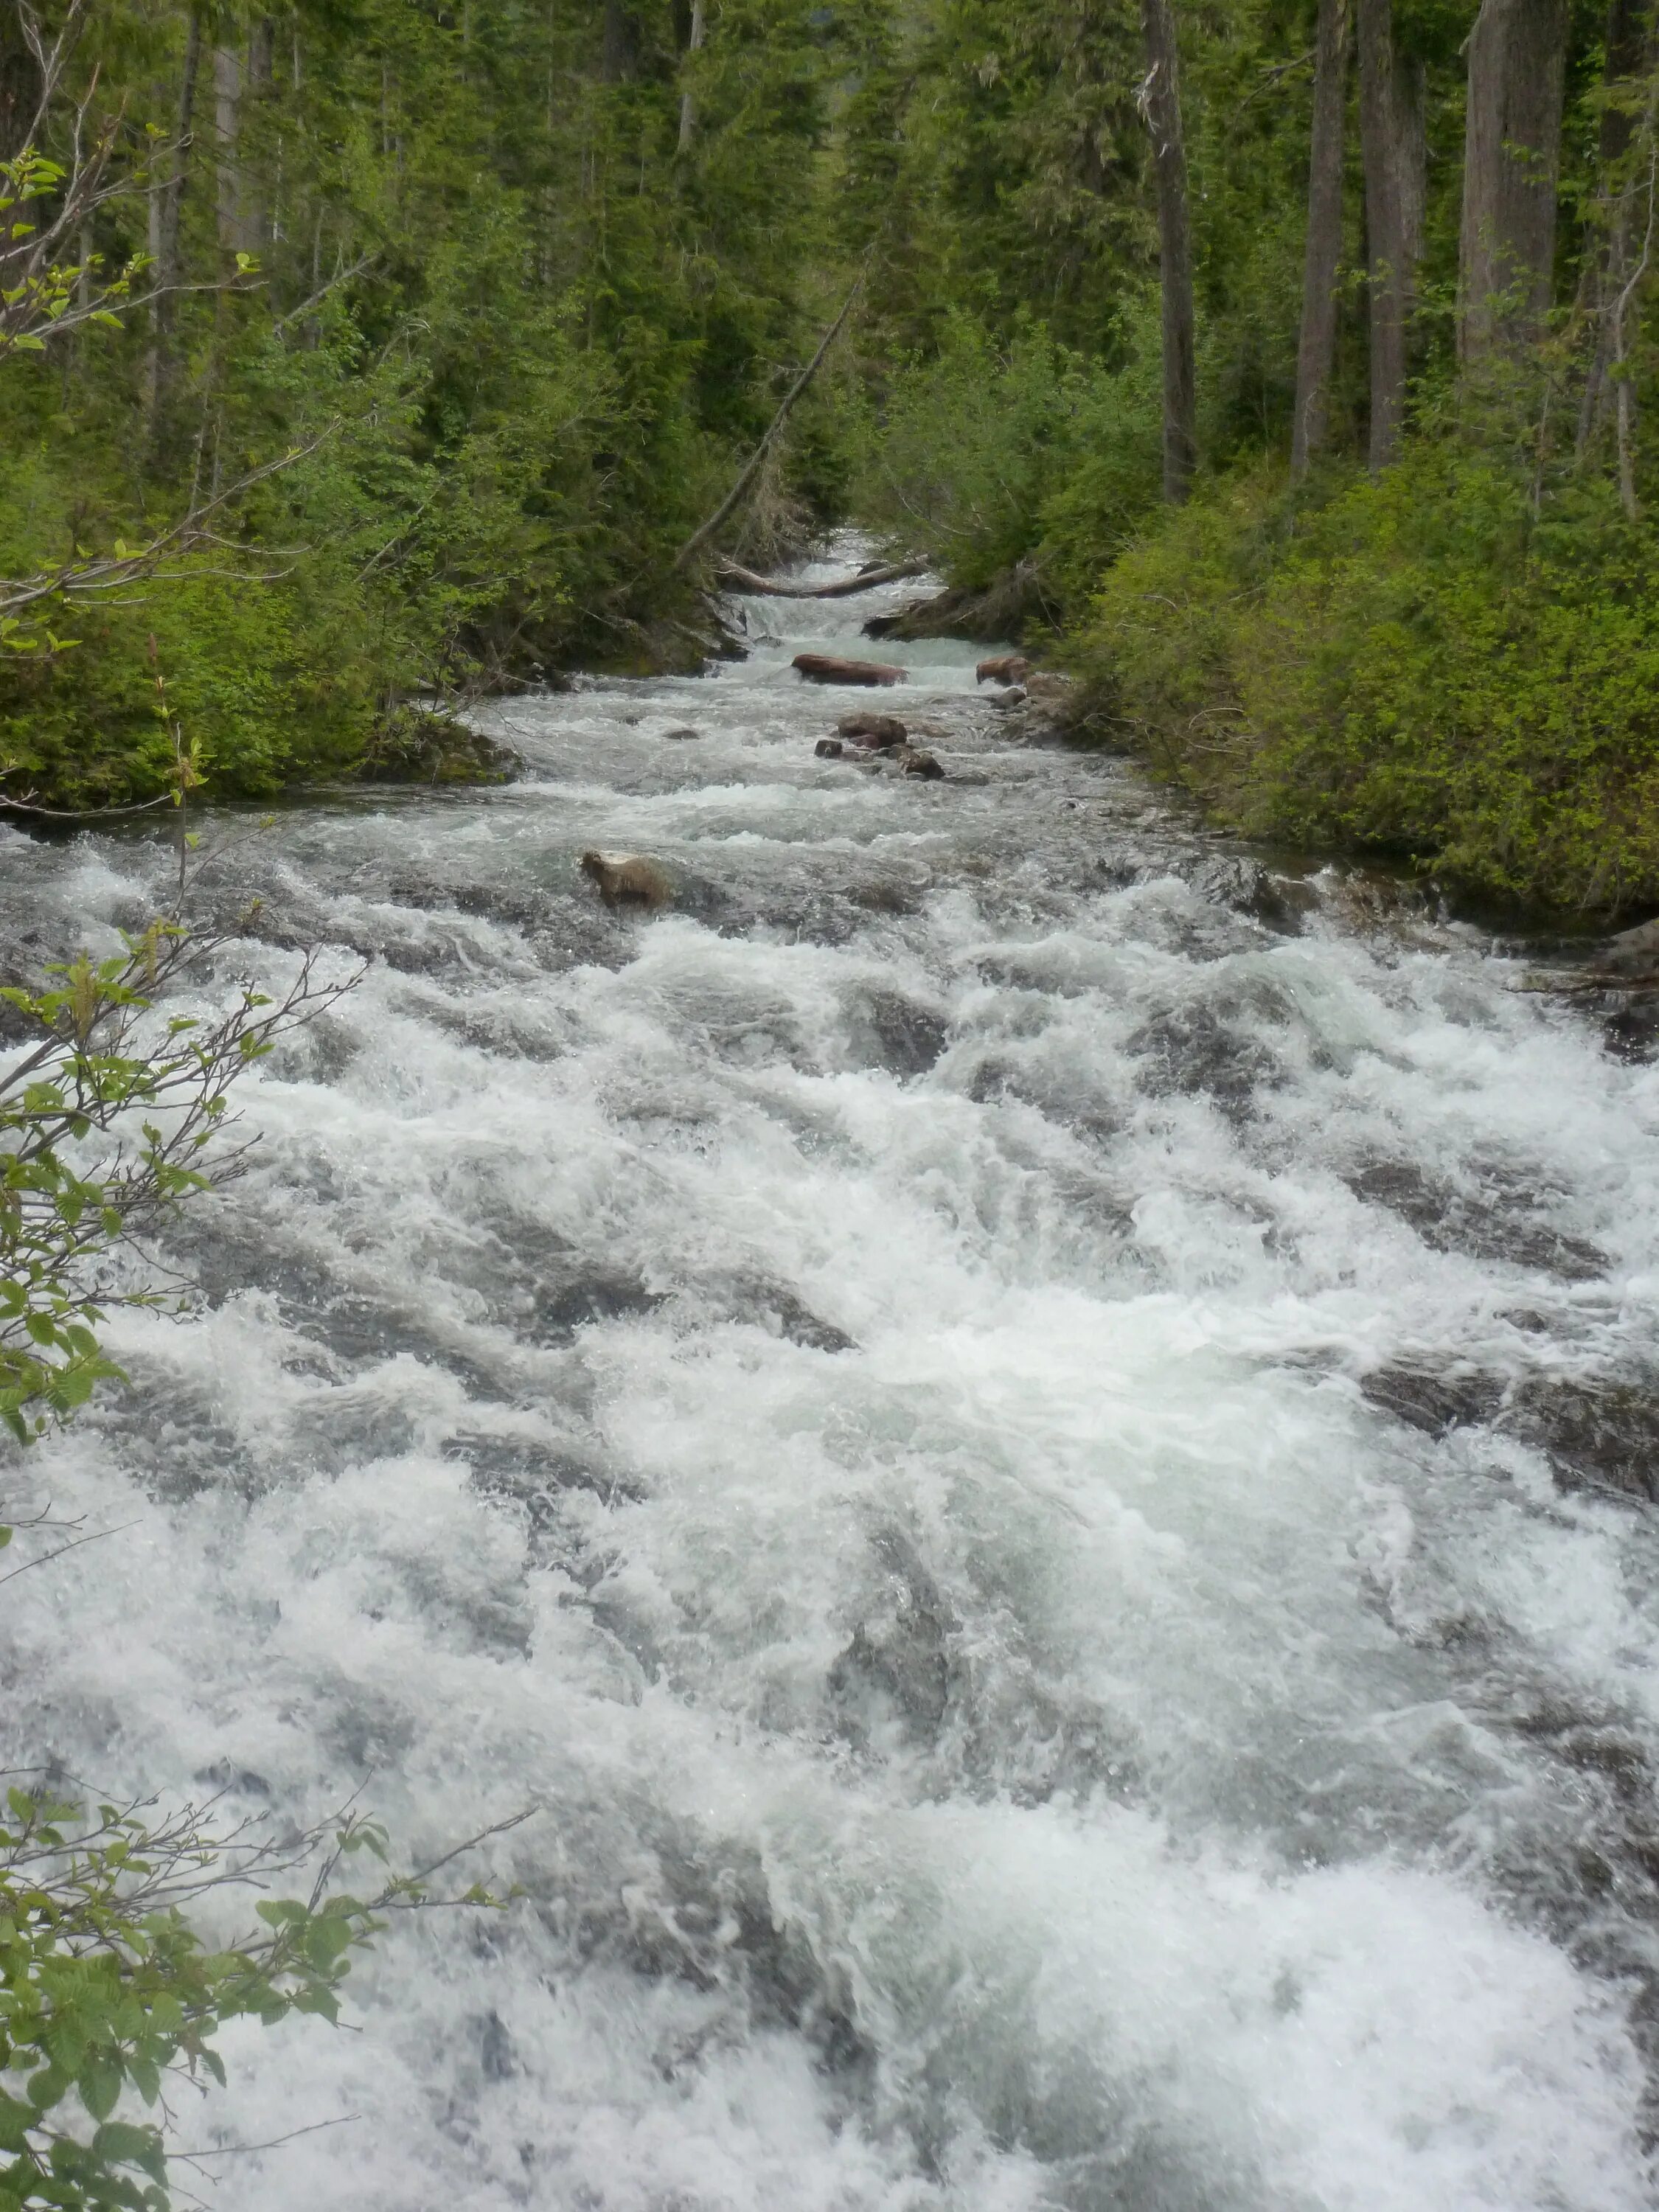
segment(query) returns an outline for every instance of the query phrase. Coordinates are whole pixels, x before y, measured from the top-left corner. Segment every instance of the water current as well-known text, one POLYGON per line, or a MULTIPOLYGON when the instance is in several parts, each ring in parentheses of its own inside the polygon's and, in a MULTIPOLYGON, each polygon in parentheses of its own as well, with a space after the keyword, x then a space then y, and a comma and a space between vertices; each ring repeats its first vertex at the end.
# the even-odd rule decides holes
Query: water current
MULTIPOLYGON (((8 1587, 0 1749, 117 1791, 155 1789, 290 1826, 362 1794, 412 1862, 533 1803, 471 1869, 524 1892, 508 1911, 403 1920, 353 1973, 349 2033, 301 2022, 227 2036, 231 2085, 185 2121, 198 2144, 295 2141, 226 2164, 216 2201, 245 2212, 1571 2212, 1649 2207, 1658 2012, 1659 1072, 1522 981, 1516 951, 1350 871, 1281 871, 1200 830, 1119 760, 1021 740, 975 687, 970 646, 904 647, 910 681, 873 702, 921 725, 950 775, 932 784, 816 757, 812 742, 862 696, 799 683, 795 650, 871 651, 857 625, 898 588, 860 601, 744 603, 751 656, 704 679, 592 682, 491 710, 526 767, 505 787, 326 794, 257 826, 211 820, 203 896, 260 910, 220 967, 283 984, 309 942, 364 981, 244 1085, 252 1170, 167 1234, 203 1295, 191 1314, 118 1316, 113 1347, 133 1378, 26 1470, 56 1510, 118 1531, 8 1587), (661 914, 607 912, 575 866, 586 846, 653 856, 679 887, 661 914)), ((170 862, 148 835, 40 842, 0 829, 0 951, 27 960, 143 919, 170 862)))

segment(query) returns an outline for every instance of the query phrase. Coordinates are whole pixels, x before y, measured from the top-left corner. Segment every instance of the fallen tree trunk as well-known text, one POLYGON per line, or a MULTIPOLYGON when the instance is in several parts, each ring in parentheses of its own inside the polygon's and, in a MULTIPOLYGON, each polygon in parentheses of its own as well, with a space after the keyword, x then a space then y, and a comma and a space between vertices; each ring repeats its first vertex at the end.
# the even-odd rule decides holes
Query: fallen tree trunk
POLYGON ((820 586, 786 583, 763 576, 728 560, 721 564, 721 574, 749 593, 793 599, 837 599, 889 583, 907 580, 926 573, 929 563, 921 557, 901 562, 878 566, 859 572, 854 577, 820 586))
POLYGON ((908 672, 903 667, 806 653, 797 655, 791 664, 805 680, 817 683, 887 687, 907 681, 908 672))
POLYGON ((825 333, 812 359, 800 372, 779 407, 772 422, 730 492, 712 516, 683 544, 674 558, 673 569, 682 571, 698 550, 711 539, 743 500, 753 484, 795 404, 811 383, 849 316, 865 283, 865 276, 860 272, 836 319, 825 333))

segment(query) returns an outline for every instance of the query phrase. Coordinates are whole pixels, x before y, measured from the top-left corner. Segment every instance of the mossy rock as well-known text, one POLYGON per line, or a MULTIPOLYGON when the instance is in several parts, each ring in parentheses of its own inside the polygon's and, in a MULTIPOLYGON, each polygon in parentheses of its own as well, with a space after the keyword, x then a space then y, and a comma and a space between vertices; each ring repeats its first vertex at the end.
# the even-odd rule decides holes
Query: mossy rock
POLYGON ((406 703, 393 708, 377 720, 368 749, 355 772, 356 781, 407 785, 501 784, 512 781, 522 767, 518 754, 445 714, 406 703))

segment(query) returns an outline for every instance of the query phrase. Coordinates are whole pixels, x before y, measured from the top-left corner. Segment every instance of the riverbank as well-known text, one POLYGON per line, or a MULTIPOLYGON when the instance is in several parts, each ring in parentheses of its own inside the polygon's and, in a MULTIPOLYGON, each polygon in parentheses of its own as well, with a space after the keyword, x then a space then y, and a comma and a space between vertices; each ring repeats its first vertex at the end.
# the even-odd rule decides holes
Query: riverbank
MULTIPOLYGON (((1130 754, 1197 796, 1218 826, 1312 854, 1382 860, 1432 880, 1447 896, 1539 926, 1610 927, 1659 910, 1659 540, 1587 490, 1566 524, 1540 525, 1523 475, 1450 444, 1425 448, 1377 477, 1348 471, 1293 490, 1279 466, 1261 466, 1207 488, 1182 510, 1155 515, 1114 561, 1089 568, 1074 546, 1056 566, 1093 576, 1022 634, 1079 677, 1078 734, 1130 754)), ((975 604, 1039 601, 1029 563, 975 604)), ((941 601, 939 620, 957 621, 963 593, 941 601)))

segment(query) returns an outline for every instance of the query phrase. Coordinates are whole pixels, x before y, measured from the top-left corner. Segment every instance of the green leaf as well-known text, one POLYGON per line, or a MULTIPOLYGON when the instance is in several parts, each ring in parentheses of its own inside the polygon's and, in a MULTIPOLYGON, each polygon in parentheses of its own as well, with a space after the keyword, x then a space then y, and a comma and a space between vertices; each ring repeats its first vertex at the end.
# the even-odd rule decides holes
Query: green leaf
POLYGON ((82 2068, 76 2085, 82 2103, 94 2120, 104 2121, 118 2102, 123 2084, 123 2069, 118 2063, 103 2056, 89 2061, 82 2068))

